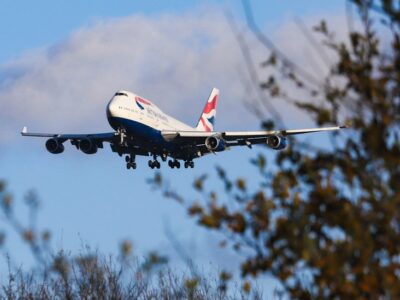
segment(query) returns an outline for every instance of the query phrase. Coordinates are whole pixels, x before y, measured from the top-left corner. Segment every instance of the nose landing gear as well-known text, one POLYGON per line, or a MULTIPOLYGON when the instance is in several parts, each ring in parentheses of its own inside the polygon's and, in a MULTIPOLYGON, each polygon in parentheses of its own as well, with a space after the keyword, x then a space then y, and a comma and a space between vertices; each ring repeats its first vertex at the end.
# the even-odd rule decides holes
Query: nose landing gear
POLYGON ((126 130, 122 127, 119 127, 117 131, 117 135, 118 135, 120 140, 119 141, 119 145, 122 146, 126 146, 126 142, 127 138, 126 130))
POLYGON ((136 169, 137 166, 135 160, 135 155, 133 154, 129 155, 128 154, 125 158, 127 165, 126 163, 126 167, 129 171, 130 168, 135 169, 136 169))

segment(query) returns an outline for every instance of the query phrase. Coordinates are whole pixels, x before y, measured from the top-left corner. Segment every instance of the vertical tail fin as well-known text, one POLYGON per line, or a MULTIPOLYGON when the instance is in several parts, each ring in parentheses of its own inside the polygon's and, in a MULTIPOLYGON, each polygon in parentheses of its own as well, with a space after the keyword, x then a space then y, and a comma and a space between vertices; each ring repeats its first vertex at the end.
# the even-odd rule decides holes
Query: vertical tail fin
POLYGON ((197 125, 196 130, 209 132, 213 131, 214 124, 216 113, 216 109, 219 96, 219 91, 217 88, 213 88, 213 89, 204 108, 201 116, 197 125))

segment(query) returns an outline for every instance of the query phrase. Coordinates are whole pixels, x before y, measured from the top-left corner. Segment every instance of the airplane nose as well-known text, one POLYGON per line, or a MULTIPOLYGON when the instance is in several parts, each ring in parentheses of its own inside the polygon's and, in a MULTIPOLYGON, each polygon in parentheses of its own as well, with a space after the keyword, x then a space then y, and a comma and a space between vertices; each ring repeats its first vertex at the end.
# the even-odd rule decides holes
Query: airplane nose
POLYGON ((107 116, 110 117, 115 117, 117 113, 117 106, 115 102, 116 101, 111 100, 107 106, 107 116))

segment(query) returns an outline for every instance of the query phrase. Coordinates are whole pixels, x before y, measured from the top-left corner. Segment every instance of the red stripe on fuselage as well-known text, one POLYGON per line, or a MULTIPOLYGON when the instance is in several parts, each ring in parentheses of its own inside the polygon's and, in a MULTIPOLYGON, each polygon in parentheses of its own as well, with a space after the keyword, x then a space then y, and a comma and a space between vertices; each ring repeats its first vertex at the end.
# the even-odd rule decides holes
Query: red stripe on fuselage
POLYGON ((143 104, 150 105, 151 105, 151 101, 150 103, 149 101, 137 96, 136 95, 135 100, 143 104))

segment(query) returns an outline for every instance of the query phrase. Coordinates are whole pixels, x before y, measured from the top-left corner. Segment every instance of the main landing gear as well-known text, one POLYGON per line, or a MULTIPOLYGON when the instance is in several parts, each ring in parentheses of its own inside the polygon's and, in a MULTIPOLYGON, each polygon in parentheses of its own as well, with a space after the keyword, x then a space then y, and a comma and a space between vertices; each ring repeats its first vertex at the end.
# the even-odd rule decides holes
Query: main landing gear
POLYGON ((129 171, 130 168, 135 169, 136 169, 137 166, 135 160, 135 155, 133 154, 129 155, 128 154, 125 158, 127 165, 126 163, 126 167, 129 171))
MULTIPOLYGON (((133 154, 127 155, 125 156, 126 166, 127 169, 136 169, 137 165, 135 161, 135 154, 131 153, 133 154)), ((161 165, 160 161, 157 160, 158 155, 153 155, 153 159, 149 160, 148 162, 148 166, 152 169, 160 169, 161 165)), ((172 159, 168 161, 168 165, 171 169, 175 168, 179 169, 181 166, 181 162, 176 159, 172 159)), ((185 169, 190 168, 194 168, 194 162, 191 160, 186 160, 183 165, 185 169)), ((162 161, 166 161, 167 159, 167 155, 160 155, 162 161)))
POLYGON ((170 168, 175 168, 175 167, 179 169, 180 167, 180 163, 179 161, 175 159, 176 160, 170 160, 169 159, 168 164, 170 168))
POLYGON ((149 160, 148 165, 149 167, 153 169, 155 168, 160 169, 161 165, 159 161, 157 161, 157 156, 155 155, 153 155, 153 160, 149 160))
MULTIPOLYGON (((170 160, 169 159, 168 164, 170 168, 175 168, 179 169, 181 165, 179 161, 177 160, 170 160)), ((192 161, 185 161, 184 166, 186 168, 194 168, 194 162, 192 161)))
POLYGON ((184 166, 186 168, 190 168, 188 167, 193 168, 194 168, 194 162, 192 161, 185 161, 184 166))
POLYGON ((160 169, 161 165, 159 161, 156 160, 152 161, 154 160, 149 160, 148 164, 150 168, 154 169, 155 168, 160 169))

